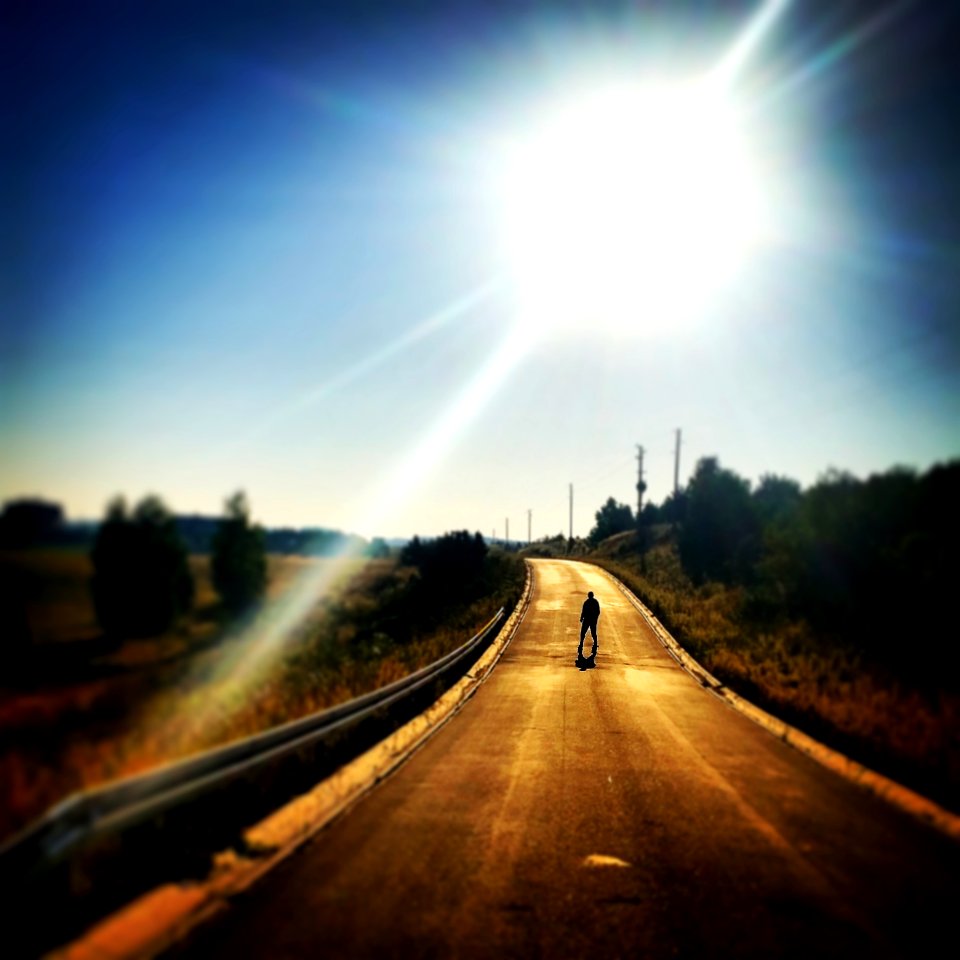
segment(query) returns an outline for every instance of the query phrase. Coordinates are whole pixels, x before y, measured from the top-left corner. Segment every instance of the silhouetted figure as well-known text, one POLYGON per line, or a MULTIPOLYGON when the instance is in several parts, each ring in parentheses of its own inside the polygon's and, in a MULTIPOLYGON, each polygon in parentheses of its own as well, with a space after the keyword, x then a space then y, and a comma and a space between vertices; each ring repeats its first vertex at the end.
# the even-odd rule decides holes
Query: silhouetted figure
POLYGON ((578 651, 578 662, 583 661, 583 644, 588 628, 592 635, 592 651, 589 659, 595 661, 598 647, 597 632, 597 623, 600 613, 600 606, 591 590, 583 604, 580 617, 581 627, 578 651))

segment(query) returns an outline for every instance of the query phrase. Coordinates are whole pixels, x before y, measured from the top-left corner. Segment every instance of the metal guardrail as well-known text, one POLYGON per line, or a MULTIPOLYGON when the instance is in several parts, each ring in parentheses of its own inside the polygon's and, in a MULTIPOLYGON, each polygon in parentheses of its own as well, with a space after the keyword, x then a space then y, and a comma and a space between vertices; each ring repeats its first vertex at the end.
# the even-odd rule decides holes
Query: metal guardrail
MULTIPOLYGON (((506 613, 502 607, 479 633, 451 653, 406 678, 332 708, 143 774, 69 797, 0 848, 0 892, 10 924, 27 934, 34 949, 45 949, 79 932, 84 926, 147 889, 165 881, 206 875, 212 854, 228 846, 242 846, 242 831, 297 793, 303 792, 423 711, 479 659, 506 613)), ((7 929, 5 942, 27 942, 7 929)))

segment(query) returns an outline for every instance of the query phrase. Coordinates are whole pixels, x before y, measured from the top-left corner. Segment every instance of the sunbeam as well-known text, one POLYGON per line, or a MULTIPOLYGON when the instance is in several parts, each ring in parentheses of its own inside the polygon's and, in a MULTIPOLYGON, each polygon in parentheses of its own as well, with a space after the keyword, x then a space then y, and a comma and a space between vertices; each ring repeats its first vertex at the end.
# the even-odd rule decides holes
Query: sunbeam
MULTIPOLYGON (((231 714, 249 701, 250 694, 292 647, 311 610, 346 584, 352 563, 358 559, 360 547, 347 547, 339 555, 309 567, 286 592, 238 629, 223 643, 224 652, 213 676, 207 681, 202 702, 192 705, 188 715, 180 719, 193 729, 208 731, 229 723, 231 714)), ((355 529, 377 529, 412 497, 416 490, 445 457, 532 346, 528 325, 518 325, 490 356, 480 369, 405 457, 393 467, 363 501, 375 506, 356 518, 355 529)), ((155 717, 145 722, 154 723, 160 720, 155 717)))
POLYGON ((790 75, 756 98, 756 106, 766 106, 795 91, 833 67, 879 33, 887 29, 910 8, 915 5, 913 0, 902 0, 882 8, 876 13, 832 43, 790 75))
POLYGON ((477 417, 509 374, 523 358, 534 342, 526 325, 517 325, 441 417, 436 421, 408 455, 391 470, 383 482, 366 501, 377 504, 376 508, 364 517, 361 528, 378 529, 414 492, 417 487, 441 461, 467 426, 477 417))
POLYGON ((760 45, 790 4, 790 0, 766 0, 744 28, 709 76, 711 81, 721 85, 729 84, 734 77, 741 71, 750 57, 760 45))
POLYGON ((214 460, 241 449, 298 414, 335 395, 346 387, 378 369, 389 360, 423 340, 436 333, 490 299, 502 288, 501 280, 495 277, 485 281, 441 308, 397 338, 347 367, 329 379, 315 386, 271 412, 248 430, 233 439, 208 458, 214 460))
POLYGON ((452 321, 461 317, 494 295, 500 287, 500 279, 494 278, 480 285, 441 309, 406 333, 374 353, 356 363, 336 376, 309 391, 300 399, 292 403, 285 413, 292 413, 326 398, 332 394, 374 370, 403 350, 443 328, 452 321))

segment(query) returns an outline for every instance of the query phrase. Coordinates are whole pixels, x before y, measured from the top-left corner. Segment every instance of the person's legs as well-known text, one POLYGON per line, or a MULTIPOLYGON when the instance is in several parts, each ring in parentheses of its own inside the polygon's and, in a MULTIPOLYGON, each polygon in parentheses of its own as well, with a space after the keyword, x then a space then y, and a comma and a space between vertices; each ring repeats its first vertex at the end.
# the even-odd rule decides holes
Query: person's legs
POLYGON ((587 630, 590 625, 586 620, 581 623, 580 637, 578 649, 578 658, 582 658, 583 652, 583 645, 587 630))
MULTIPOLYGON (((595 657, 598 649, 597 626, 595 622, 591 622, 589 625, 592 637, 592 650, 591 657, 595 657)), ((581 640, 581 648, 582 646, 582 638, 581 640)))

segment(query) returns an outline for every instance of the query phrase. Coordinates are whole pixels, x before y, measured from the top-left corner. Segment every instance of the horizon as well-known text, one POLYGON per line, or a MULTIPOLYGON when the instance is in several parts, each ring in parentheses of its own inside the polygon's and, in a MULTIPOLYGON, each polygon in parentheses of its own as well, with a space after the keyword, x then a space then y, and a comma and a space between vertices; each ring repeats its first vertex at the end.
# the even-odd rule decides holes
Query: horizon
MULTIPOLYGON (((325 524, 321 521, 273 523, 259 516, 251 508, 251 519, 265 529, 276 530, 286 528, 302 531, 315 530, 342 534, 346 537, 359 537, 368 541, 380 539, 388 543, 408 542, 415 537, 428 540, 438 538, 457 530, 480 533, 488 542, 505 541, 503 532, 493 531, 492 537, 478 527, 458 527, 434 533, 415 532, 406 535, 366 534, 325 524)), ((935 461, 922 468, 897 462, 883 469, 859 475, 835 466, 829 467, 808 484, 776 471, 766 471, 757 478, 742 477, 735 467, 718 458, 720 466, 739 475, 749 483, 753 491, 763 476, 774 476, 798 482, 803 493, 820 483, 829 481, 832 474, 848 476, 859 482, 867 482, 870 478, 901 470, 907 470, 921 477, 935 469, 947 467, 960 461, 960 457, 954 456, 935 461)), ((59 498, 35 494, 21 494, 5 497, 0 503, 0 508, 19 501, 41 501, 64 508, 64 523, 78 525, 99 525, 104 517, 72 516, 59 498)), ((143 496, 157 495, 176 519, 218 520, 224 512, 205 513, 179 510, 155 490, 143 496)), ((612 498, 619 504, 628 506, 635 514, 635 503, 618 499, 613 493, 602 496, 590 513, 590 528, 594 525, 595 515, 608 499, 612 498)), ((568 536, 560 528, 556 533, 544 532, 534 536, 530 542, 568 536)), ((645 492, 644 501, 661 507, 672 494, 673 490, 659 498, 651 498, 645 492)), ((143 497, 125 498, 128 506, 134 506, 143 497)), ((526 543, 526 537, 511 536, 509 542, 526 543)), ((519 530, 526 514, 518 512, 516 518, 519 530)), ((589 529, 585 533, 575 534, 575 539, 586 539, 589 529)), ((678 487, 682 493, 690 478, 678 487)))
MULTIPOLYGON (((490 8, 468 4, 404 14, 387 4, 319 11, 297 2, 279 13, 254 2, 240 19, 213 11, 109 9, 102 19, 64 6, 55 18, 18 10, 12 29, 22 56, 10 66, 25 95, 13 110, 11 175, 0 189, 12 216, 11 281, 0 287, 1 501, 35 495, 61 503, 69 516, 95 522, 117 491, 133 502, 155 491, 175 513, 216 516, 230 491, 245 489, 255 518, 267 526, 320 526, 393 540, 462 530, 526 532, 527 509, 533 510, 533 539, 568 531, 567 485, 574 485, 574 535, 585 536, 607 496, 636 508, 636 443, 645 446, 646 501, 660 503, 673 489, 674 430, 682 429, 681 485, 706 455, 753 482, 771 472, 809 486, 833 468, 861 478, 902 465, 923 472, 960 456, 960 346, 956 168, 960 138, 941 102, 956 83, 957 11, 920 11, 911 6, 796 4, 767 1, 640 11, 627 5, 490 8), (664 292, 652 272, 621 295, 636 298, 622 317, 531 320, 513 271, 526 252, 503 243, 497 160, 550 116, 551 105, 596 89, 598 78, 724 75, 764 175, 752 184, 768 217, 726 285, 706 284, 719 251, 687 264, 664 292), (681 316, 671 312, 688 287, 711 295, 681 316)), ((544 315, 608 287, 610 272, 562 286, 589 249, 580 245, 535 265, 558 283, 544 315)), ((568 177, 562 142, 538 164, 568 177)))

